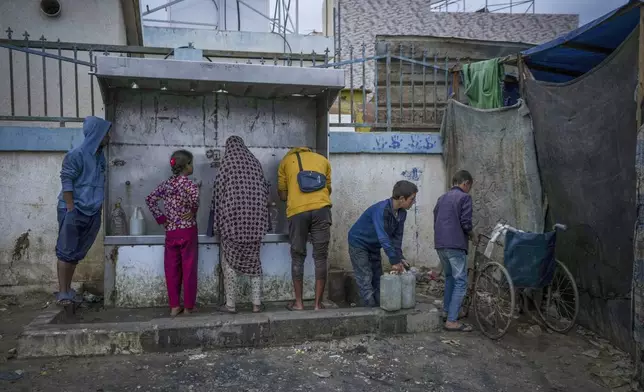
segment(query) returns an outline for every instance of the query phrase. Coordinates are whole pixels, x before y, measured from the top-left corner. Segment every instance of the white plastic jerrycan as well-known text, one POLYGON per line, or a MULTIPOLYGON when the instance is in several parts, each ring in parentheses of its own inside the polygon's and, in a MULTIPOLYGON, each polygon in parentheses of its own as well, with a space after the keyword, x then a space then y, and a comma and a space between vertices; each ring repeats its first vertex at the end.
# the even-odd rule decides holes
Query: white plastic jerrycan
POLYGON ((380 292, 380 307, 387 311, 396 311, 401 309, 402 305, 402 288, 400 275, 393 273, 389 274, 386 274, 381 277, 380 292))

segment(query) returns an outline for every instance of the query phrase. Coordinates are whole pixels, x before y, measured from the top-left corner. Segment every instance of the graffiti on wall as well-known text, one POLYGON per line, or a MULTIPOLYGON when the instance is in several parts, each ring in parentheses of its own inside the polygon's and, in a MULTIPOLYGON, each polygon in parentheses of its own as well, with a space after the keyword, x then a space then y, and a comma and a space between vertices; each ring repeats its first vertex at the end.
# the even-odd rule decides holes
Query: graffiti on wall
POLYGON ((415 182, 419 181, 423 171, 418 168, 414 167, 408 170, 404 170, 401 174, 406 180, 415 182))
POLYGON ((439 133, 393 133, 371 132, 367 133, 343 132, 332 132, 330 135, 330 153, 391 153, 414 154, 440 154, 442 151, 442 145, 439 133))

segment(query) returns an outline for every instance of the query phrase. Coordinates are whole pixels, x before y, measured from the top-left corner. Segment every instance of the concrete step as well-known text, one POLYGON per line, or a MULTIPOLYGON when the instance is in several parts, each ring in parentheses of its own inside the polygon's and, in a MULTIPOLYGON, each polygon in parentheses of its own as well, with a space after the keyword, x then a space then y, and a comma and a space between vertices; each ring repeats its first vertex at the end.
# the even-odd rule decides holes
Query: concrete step
POLYGON ((22 358, 68 356, 86 356, 120 354, 137 354, 155 352, 173 352, 197 348, 210 349, 300 344, 309 341, 339 339, 354 335, 369 334, 387 335, 438 331, 441 327, 440 312, 433 304, 419 303, 415 309, 387 312, 383 310, 366 308, 328 309, 320 311, 269 311, 260 314, 242 313, 233 315, 218 313, 204 313, 173 318, 159 317, 140 321, 72 323, 65 323, 65 310, 46 310, 26 326, 18 341, 18 356, 22 358))

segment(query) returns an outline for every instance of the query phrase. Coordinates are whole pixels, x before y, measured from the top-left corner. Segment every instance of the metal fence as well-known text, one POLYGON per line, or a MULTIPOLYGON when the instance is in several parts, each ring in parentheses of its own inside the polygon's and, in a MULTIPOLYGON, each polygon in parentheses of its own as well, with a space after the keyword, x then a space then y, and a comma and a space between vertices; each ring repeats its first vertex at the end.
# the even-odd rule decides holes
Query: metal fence
POLYGON ((432 130, 438 129, 442 120, 442 113, 448 99, 458 92, 458 81, 450 71, 452 63, 449 58, 413 46, 395 45, 384 42, 376 42, 370 51, 372 55, 367 54, 367 44, 361 44, 358 51, 351 45, 348 49, 348 59, 343 60, 340 49, 335 52, 335 61, 319 67, 345 68, 346 72, 346 89, 332 109, 331 127, 354 127, 361 131, 390 131, 394 129, 411 130, 415 129, 432 130))
MULTIPOLYGON (((431 129, 439 127, 444 105, 452 92, 448 61, 425 50, 420 51, 413 48, 393 48, 386 44, 376 43, 369 47, 363 43, 357 51, 349 46, 347 59, 343 59, 341 51, 304 54, 249 53, 232 51, 204 51, 205 61, 251 63, 266 65, 342 68, 346 70, 346 86, 331 110, 331 128, 337 130, 356 130, 431 129)), ((161 58, 173 56, 173 50, 166 48, 87 44, 52 41, 43 36, 34 41, 26 31, 18 37, 9 27, 6 39, 0 39, 0 82, 0 121, 56 123, 64 127, 68 123, 79 123, 88 115, 102 115, 104 111, 102 97, 93 73, 96 55, 110 55, 161 58)))

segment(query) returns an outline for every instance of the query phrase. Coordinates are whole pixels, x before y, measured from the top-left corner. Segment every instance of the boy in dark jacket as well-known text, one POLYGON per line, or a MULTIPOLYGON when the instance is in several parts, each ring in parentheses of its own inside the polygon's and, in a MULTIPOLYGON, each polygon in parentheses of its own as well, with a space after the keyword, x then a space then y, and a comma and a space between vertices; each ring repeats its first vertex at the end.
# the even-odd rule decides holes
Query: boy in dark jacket
POLYGON ((350 257, 363 306, 372 307, 380 306, 380 280, 382 273, 382 267, 380 250, 383 248, 388 257, 394 271, 404 272, 406 263, 401 248, 407 211, 413 206, 418 190, 416 185, 408 181, 399 181, 394 186, 391 198, 378 202, 367 209, 350 229, 348 236, 350 257))
POLYGON ((472 199, 469 194, 474 180, 469 172, 462 170, 455 174, 452 180, 452 188, 439 198, 434 209, 434 244, 445 273, 444 310, 446 315, 445 330, 467 332, 473 331, 471 326, 457 321, 463 299, 467 288, 467 262, 468 238, 473 241, 474 239, 472 220, 472 199))

